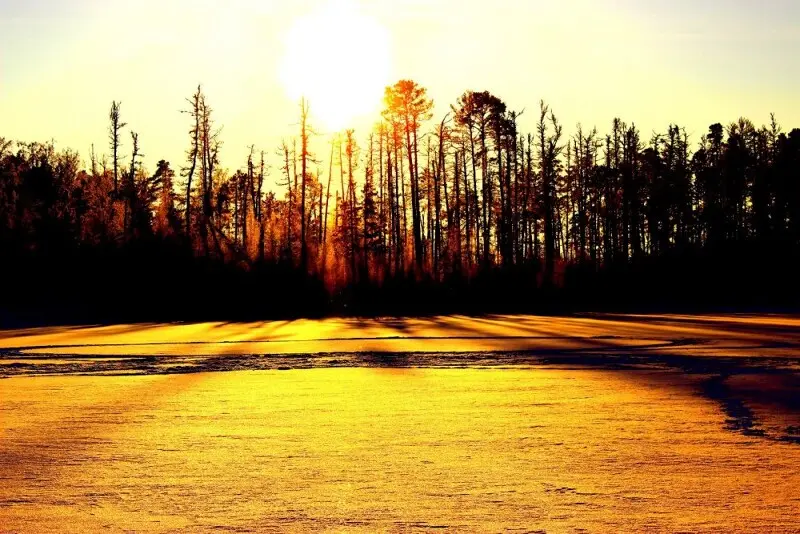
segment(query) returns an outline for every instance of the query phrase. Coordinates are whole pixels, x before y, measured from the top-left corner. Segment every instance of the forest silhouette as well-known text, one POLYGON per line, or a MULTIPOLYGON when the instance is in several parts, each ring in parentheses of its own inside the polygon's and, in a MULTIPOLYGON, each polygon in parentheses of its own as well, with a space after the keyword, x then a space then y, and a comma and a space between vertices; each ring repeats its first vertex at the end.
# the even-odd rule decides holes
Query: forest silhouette
POLYGON ((383 110, 372 132, 357 133, 350 129, 330 137, 326 154, 311 154, 309 102, 300 102, 297 135, 278 147, 281 167, 270 171, 265 161, 273 152, 252 148, 246 162, 224 162, 240 169, 229 173, 218 156, 223 137, 201 86, 186 100, 186 159, 175 165, 161 159, 152 171, 143 167, 137 132, 129 128, 121 104, 111 103, 108 126, 108 157, 98 158, 93 149, 85 169, 77 152, 47 143, 0 140, 0 268, 4 286, 0 317, 6 321, 114 321, 232 319, 306 316, 595 310, 792 307, 800 294, 800 128, 785 133, 774 118, 761 128, 743 118, 726 126, 714 124, 695 141, 677 124, 647 137, 634 126, 615 118, 607 133, 579 128, 568 137, 554 112, 542 101, 537 110, 534 132, 519 131, 520 113, 489 92, 466 91, 444 117, 435 117, 425 88, 412 81, 402 80, 386 89, 383 110), (269 172, 280 186, 266 190, 269 172))

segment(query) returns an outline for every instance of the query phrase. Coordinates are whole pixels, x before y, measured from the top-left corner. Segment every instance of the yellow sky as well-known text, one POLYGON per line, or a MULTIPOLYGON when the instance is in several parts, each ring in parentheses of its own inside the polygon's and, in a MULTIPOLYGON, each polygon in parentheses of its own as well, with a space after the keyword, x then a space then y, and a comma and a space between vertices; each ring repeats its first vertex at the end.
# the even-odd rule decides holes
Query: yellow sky
MULTIPOLYGON (((731 122, 743 114, 762 124, 774 110, 785 127, 800 125, 800 112, 794 101, 800 70, 797 58, 799 8, 790 0, 767 0, 759 5, 741 0, 677 0, 668 7, 630 0, 494 0, 338 0, 350 3, 349 9, 385 31, 388 65, 369 65, 374 46, 351 28, 339 46, 352 49, 336 61, 335 54, 320 52, 321 61, 307 65, 322 86, 345 84, 379 68, 388 79, 411 78, 429 89, 438 119, 465 89, 488 90, 503 98, 512 109, 528 109, 521 126, 531 128, 539 98, 549 102, 569 131, 578 121, 605 131, 614 115, 639 124, 646 139, 654 128, 664 131, 670 122, 678 122, 698 139, 710 122, 731 122)), ((74 147, 86 158, 92 142, 100 153, 107 152, 107 112, 112 98, 121 101, 124 121, 139 133, 146 164, 152 169, 157 159, 168 159, 178 169, 187 145, 188 118, 178 112, 198 82, 203 84, 219 125, 224 125, 222 165, 232 170, 241 167, 250 143, 273 154, 281 138, 296 133, 297 105, 289 96, 281 71, 287 40, 298 20, 323 14, 332 0, 279 1, 275 0, 143 0, 135 3, 122 0, 3 0, 0 10, 0 135, 23 140, 55 139, 60 146, 74 147)), ((353 124, 363 141, 371 120, 361 119, 353 124)))

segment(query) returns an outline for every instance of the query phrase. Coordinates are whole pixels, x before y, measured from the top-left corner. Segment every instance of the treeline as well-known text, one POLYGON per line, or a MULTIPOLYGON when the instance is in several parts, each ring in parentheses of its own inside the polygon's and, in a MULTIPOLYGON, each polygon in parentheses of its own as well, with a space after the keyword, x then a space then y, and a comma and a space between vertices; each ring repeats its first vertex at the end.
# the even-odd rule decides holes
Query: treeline
POLYGON ((248 158, 231 174, 220 162, 221 135, 201 87, 187 101, 188 133, 186 159, 177 169, 162 159, 151 172, 142 165, 138 136, 124 121, 120 104, 113 101, 109 115, 109 155, 98 158, 93 149, 86 169, 72 149, 56 150, 52 143, 22 143, 0 138, 0 246, 5 293, 0 307, 9 318, 42 316, 84 320, 230 318, 353 313, 396 313, 566 310, 575 308, 618 309, 637 307, 792 306, 799 293, 796 272, 800 247, 800 129, 784 133, 773 117, 769 125, 758 127, 745 118, 726 126, 715 124, 696 142, 677 124, 646 137, 634 125, 615 118, 607 134, 579 127, 568 137, 554 112, 541 102, 532 133, 519 130, 520 113, 489 92, 466 91, 443 117, 432 118, 433 104, 423 87, 405 79, 386 89, 383 113, 373 130, 358 138, 352 130, 315 142, 307 102, 300 103, 298 135, 277 148, 281 164, 270 177, 269 153, 251 146, 248 158), (324 144, 326 154, 313 154, 310 147, 324 144), (264 186, 279 176, 277 192, 264 186))

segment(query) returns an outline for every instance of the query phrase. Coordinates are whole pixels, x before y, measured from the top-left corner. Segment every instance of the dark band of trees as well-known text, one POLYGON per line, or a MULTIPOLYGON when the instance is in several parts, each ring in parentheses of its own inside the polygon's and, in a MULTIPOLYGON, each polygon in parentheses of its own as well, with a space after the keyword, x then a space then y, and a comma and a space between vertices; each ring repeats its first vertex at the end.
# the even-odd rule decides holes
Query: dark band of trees
POLYGON ((109 114, 109 158, 97 159, 93 149, 87 169, 82 169, 78 153, 46 143, 23 143, 0 138, 0 250, 6 295, 0 307, 11 316, 51 312, 66 317, 130 319, 297 315, 347 311, 359 313, 407 313, 429 311, 530 310, 553 305, 602 308, 646 302, 679 305, 714 299, 721 304, 751 303, 792 305, 798 292, 795 272, 800 244, 800 129, 784 133, 773 117, 769 125, 758 127, 745 118, 729 125, 713 124, 702 138, 694 141, 677 124, 646 137, 634 125, 615 118, 607 133, 579 128, 568 138, 554 112, 542 101, 537 111, 535 132, 520 132, 517 112, 489 92, 466 91, 443 117, 433 119, 426 89, 405 79, 387 89, 380 122, 359 141, 351 129, 331 139, 325 169, 320 156, 310 153, 309 103, 301 104, 298 137, 280 145, 280 190, 266 191, 266 152, 253 148, 239 170, 230 175, 218 160, 222 137, 200 87, 188 100, 187 159, 176 168, 162 159, 151 174, 141 163, 138 136, 123 120, 124 109, 114 101, 109 114))

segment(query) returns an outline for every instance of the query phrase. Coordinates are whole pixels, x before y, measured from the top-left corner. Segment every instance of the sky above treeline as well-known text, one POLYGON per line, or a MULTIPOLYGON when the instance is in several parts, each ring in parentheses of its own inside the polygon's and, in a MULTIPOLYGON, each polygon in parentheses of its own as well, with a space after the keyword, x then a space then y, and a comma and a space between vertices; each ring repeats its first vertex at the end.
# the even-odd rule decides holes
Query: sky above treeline
POLYGON ((218 124, 223 126, 222 165, 232 170, 242 166, 251 143, 273 155, 281 139, 297 134, 298 90, 307 95, 317 124, 319 152, 335 127, 354 127, 361 142, 378 116, 382 86, 407 77, 427 88, 435 103, 435 122, 466 89, 490 90, 523 115, 520 128, 532 130, 540 98, 550 104, 570 134, 577 122, 605 133, 615 115, 640 126, 645 140, 671 123, 685 126, 696 142, 712 122, 730 123, 743 115, 762 125, 773 111, 785 129, 800 125, 800 108, 797 104, 800 67, 800 3, 795 0, 491 0, 138 0, 0 0, 0 136, 23 140, 55 140, 59 147, 73 147, 86 159, 93 142, 98 153, 108 153, 107 118, 111 100, 122 101, 123 120, 138 133, 148 169, 160 158, 181 167, 188 144, 189 117, 180 113, 196 85, 202 83, 218 124))

